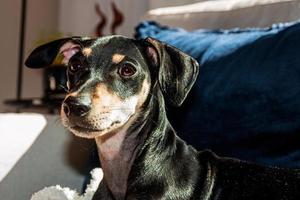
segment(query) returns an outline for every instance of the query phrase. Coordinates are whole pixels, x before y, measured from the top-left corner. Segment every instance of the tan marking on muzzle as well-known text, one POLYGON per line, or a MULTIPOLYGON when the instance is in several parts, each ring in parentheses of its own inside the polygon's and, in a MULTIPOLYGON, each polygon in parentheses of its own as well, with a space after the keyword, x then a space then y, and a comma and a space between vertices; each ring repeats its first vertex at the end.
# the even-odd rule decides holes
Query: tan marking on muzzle
POLYGON ((96 107, 100 106, 103 107, 108 107, 118 105, 121 103, 122 103, 122 99, 111 90, 104 84, 101 83, 96 86, 96 90, 92 97, 93 102, 96 107))
POLYGON ((84 48, 82 51, 83 55, 87 57, 89 57, 92 53, 92 49, 90 48, 84 48))
POLYGON ((116 64, 120 63, 125 57, 125 55, 119 54, 117 53, 113 55, 112 58, 112 62, 116 64))

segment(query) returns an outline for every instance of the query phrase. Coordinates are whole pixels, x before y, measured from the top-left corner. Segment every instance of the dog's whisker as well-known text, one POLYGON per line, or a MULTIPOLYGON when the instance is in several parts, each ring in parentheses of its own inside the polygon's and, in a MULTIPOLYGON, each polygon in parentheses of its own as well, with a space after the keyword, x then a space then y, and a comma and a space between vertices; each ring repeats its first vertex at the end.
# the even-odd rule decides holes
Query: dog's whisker
POLYGON ((66 92, 68 92, 68 90, 64 85, 60 84, 58 86, 64 90, 66 92))
POLYGON ((152 118, 148 119, 156 125, 159 125, 159 123, 158 123, 152 119, 150 119, 152 118))
POLYGON ((62 118, 60 117, 56 117, 54 121, 54 122, 56 125, 61 124, 62 120, 62 118))
POLYGON ((149 95, 152 95, 150 96, 156 100, 156 101, 160 101, 159 100, 152 92, 149 92, 149 95))
POLYGON ((115 111, 113 110, 126 111, 131 111, 133 109, 127 108, 129 109, 123 108, 111 108, 113 109, 108 109, 112 111, 112 110, 115 111))

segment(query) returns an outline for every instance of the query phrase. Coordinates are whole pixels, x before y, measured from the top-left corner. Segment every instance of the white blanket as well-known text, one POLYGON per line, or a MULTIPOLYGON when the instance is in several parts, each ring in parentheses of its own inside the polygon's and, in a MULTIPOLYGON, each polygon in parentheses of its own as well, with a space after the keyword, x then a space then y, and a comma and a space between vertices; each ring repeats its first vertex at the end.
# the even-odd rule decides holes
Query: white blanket
POLYGON ((22 114, 11 113, 7 114, 0 114, 0 182, 9 172, 26 151, 28 150, 42 131, 46 125, 46 120, 44 116, 40 114, 22 114))

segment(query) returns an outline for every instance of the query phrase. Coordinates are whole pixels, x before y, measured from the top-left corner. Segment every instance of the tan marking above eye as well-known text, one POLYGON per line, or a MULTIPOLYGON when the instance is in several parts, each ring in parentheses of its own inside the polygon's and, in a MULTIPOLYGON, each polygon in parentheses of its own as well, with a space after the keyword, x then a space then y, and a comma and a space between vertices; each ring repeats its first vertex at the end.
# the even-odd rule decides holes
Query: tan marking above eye
POLYGON ((126 56, 121 54, 115 53, 117 54, 113 54, 112 58, 112 62, 116 64, 120 63, 125 57, 126 56))
POLYGON ((90 48, 84 48, 82 51, 83 55, 87 57, 91 55, 92 53, 92 49, 90 48))

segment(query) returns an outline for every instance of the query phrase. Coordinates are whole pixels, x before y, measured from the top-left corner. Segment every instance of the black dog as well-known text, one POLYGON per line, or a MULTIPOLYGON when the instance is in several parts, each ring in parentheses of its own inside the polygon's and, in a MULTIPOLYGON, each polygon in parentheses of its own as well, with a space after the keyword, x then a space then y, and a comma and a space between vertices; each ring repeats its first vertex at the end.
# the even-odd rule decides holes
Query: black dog
POLYGON ((165 106, 165 101, 175 106, 180 106, 191 88, 197 76, 199 68, 197 63, 194 59, 173 47, 153 39, 135 40, 119 36, 111 36, 95 39, 77 37, 61 39, 39 47, 32 52, 26 62, 27 67, 37 68, 50 65, 60 52, 64 57, 63 62, 68 65, 68 86, 69 92, 63 103, 61 114, 63 123, 70 131, 79 136, 89 138, 95 138, 98 148, 101 162, 104 173, 104 177, 93 199, 116 200, 145 200, 150 199, 181 200, 194 199, 205 200, 220 199, 243 200, 272 199, 281 200, 285 199, 294 200, 300 200, 300 170, 269 168, 256 165, 229 158, 220 158, 210 151, 204 151, 198 152, 179 138, 167 120, 165 106))

